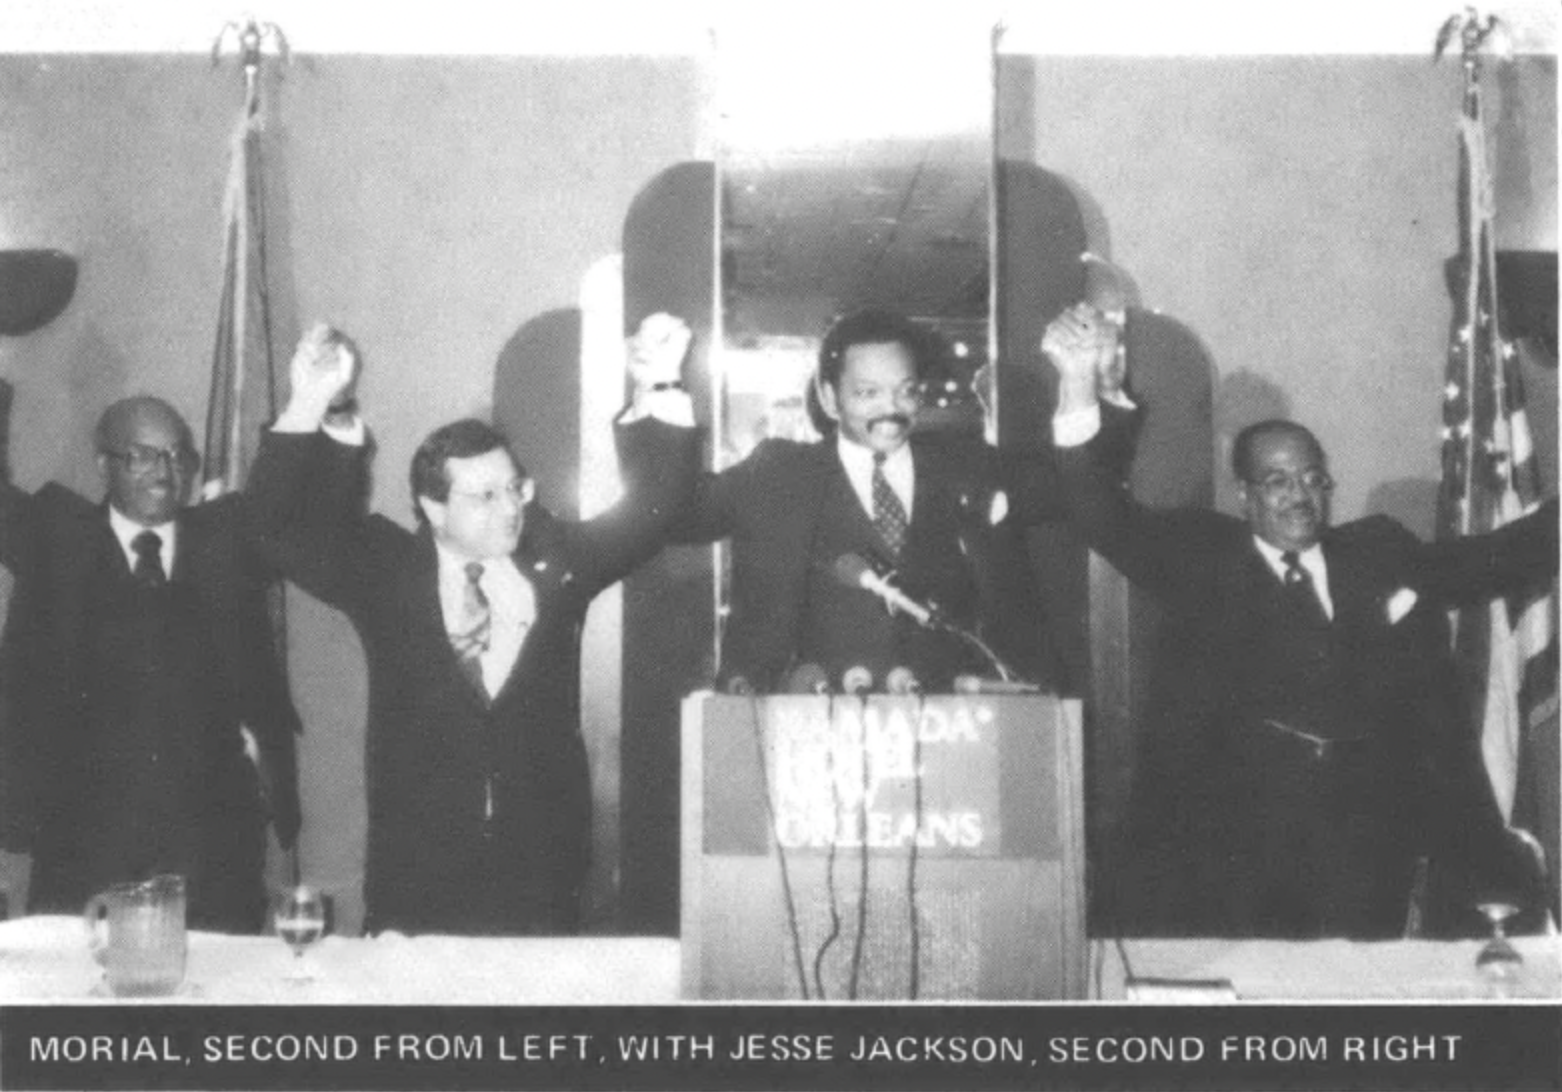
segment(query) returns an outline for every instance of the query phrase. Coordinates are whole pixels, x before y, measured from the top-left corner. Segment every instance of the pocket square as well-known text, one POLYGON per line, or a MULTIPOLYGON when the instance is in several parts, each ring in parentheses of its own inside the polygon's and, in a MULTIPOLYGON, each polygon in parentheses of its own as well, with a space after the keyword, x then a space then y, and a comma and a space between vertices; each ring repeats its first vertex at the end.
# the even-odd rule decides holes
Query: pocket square
POLYGON ((1387 598, 1385 606, 1385 614, 1389 625, 1394 625, 1400 622, 1414 607, 1418 599, 1417 593, 1413 589, 1403 586, 1387 598))

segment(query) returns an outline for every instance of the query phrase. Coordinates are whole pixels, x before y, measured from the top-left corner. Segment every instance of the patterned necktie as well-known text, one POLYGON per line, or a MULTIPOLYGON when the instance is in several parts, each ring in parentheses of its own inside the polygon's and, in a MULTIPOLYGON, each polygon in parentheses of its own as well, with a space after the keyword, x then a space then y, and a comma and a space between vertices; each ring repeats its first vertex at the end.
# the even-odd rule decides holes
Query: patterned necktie
POLYGON ((1298 615, 1314 622, 1326 624, 1328 620, 1316 591, 1309 571, 1301 565, 1298 551, 1282 551, 1281 559, 1286 567, 1283 576, 1286 595, 1298 615))
POLYGON ((490 602, 480 586, 485 567, 481 562, 466 563, 464 570, 467 580, 463 588, 463 600, 461 609, 462 629, 450 634, 449 638, 462 672, 481 694, 487 696, 480 656, 490 648, 492 621, 490 602))
POLYGON ((908 518, 902 502, 889 483, 884 471, 885 454, 877 452, 873 455, 874 466, 871 482, 874 525, 887 547, 892 558, 897 558, 904 547, 908 533, 908 518))
POLYGON ((136 535, 132 540, 131 545, 136 557, 132 570, 132 575, 139 586, 147 588, 155 588, 163 586, 167 581, 167 576, 162 563, 161 554, 162 539, 156 532, 145 530, 136 535))

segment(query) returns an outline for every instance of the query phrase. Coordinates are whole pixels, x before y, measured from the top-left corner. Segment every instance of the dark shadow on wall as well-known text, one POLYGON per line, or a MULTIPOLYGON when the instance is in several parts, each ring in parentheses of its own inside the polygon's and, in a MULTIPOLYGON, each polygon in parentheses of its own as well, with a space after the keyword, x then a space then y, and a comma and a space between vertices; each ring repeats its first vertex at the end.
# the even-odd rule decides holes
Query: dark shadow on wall
MULTIPOLYGON (((684 694, 710 685, 714 677, 714 633, 713 552, 708 546, 668 548, 626 580, 623 611, 622 766, 622 892, 620 925, 625 931, 676 936, 679 931, 680 863, 680 704, 684 694), (667 640, 670 624, 676 627, 678 640, 667 640)), ((683 162, 660 173, 637 194, 625 218, 623 237, 626 334, 648 315, 662 310, 683 317, 694 331, 694 345, 684 373, 700 419, 709 421, 712 294, 716 280, 713 255, 715 166, 708 162, 683 162)))
POLYGON ((579 473, 581 387, 580 368, 582 314, 576 307, 550 310, 525 322, 505 344, 495 364, 493 420, 509 439, 515 454, 537 484, 539 500, 550 510, 563 518, 576 518, 579 508, 578 491, 571 488, 579 473))

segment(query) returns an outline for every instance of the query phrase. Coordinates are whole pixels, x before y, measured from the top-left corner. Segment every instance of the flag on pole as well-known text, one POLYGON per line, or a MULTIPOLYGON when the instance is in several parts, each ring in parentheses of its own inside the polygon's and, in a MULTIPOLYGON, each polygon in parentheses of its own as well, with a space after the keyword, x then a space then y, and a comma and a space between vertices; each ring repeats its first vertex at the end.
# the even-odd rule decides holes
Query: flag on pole
MULTIPOLYGON (((1499 318, 1493 223, 1495 209, 1485 143, 1478 70, 1467 60, 1464 106, 1459 135, 1459 208, 1460 246, 1451 283, 1454 305, 1445 387, 1438 536, 1446 538, 1485 533, 1536 509, 1541 499, 1538 462, 1526 413, 1522 376, 1517 349, 1502 337, 1499 318)), ((1460 667, 1475 698, 1472 712, 1479 720, 1487 773, 1504 818, 1511 821, 1525 734, 1557 712, 1557 652, 1554 621, 1554 587, 1522 601, 1497 600, 1485 607, 1462 610, 1456 624, 1455 646, 1460 667)))
MULTIPOLYGON (((258 442, 259 431, 276 415, 277 397, 267 280, 261 149, 262 116, 259 80, 263 29, 252 22, 238 29, 245 81, 244 102, 231 139, 231 156, 223 202, 222 275, 205 434, 202 500, 211 500, 241 490, 258 442)), ((287 851, 292 883, 300 880, 296 843, 298 814, 293 741, 287 727, 269 733, 264 749, 248 724, 244 726, 245 748, 255 766, 278 841, 287 851)), ((272 583, 268 596, 274 647, 285 675, 287 659, 285 599, 281 583, 272 583)), ((224 40, 220 36, 214 48, 214 62, 224 40)))
POLYGON ((255 71, 246 64, 246 98, 231 140, 231 159, 223 205, 223 270, 205 437, 205 465, 201 495, 208 500, 242 488, 245 471, 253 455, 258 428, 276 414, 276 393, 267 287, 260 133, 262 125, 258 80, 255 71))

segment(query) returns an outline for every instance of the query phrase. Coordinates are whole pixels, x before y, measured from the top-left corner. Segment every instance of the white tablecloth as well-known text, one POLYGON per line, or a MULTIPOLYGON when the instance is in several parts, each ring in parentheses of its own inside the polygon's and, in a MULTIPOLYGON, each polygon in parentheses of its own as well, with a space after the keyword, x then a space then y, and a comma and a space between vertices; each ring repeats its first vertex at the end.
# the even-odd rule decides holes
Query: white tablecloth
MULTIPOLYGON (((271 936, 239 937, 191 933, 185 986, 171 1002, 218 1004, 662 1004, 680 1000, 679 943, 671 938, 546 938, 382 937, 371 939, 327 937, 304 958, 315 973, 312 981, 293 981, 294 957, 281 941, 271 936)), ((1473 966, 1480 941, 1303 942, 1201 939, 1125 939, 1121 949, 1137 979, 1229 981, 1225 1000, 1277 1001, 1473 1000, 1496 996, 1473 966)), ((119 1002, 105 994, 100 970, 87 951, 84 924, 75 917, 36 916, 0 922, 0 1003, 76 1003, 119 1002)), ((1523 971, 1506 998, 1562 999, 1562 938, 1534 936, 1514 940, 1524 959, 1523 971)), ((1115 942, 1095 940, 1091 957, 1091 997, 1105 1000, 1127 999, 1123 959, 1115 942)), ((1179 993, 1175 986, 1156 1000, 1220 1001, 1219 991, 1179 993)))
MULTIPOLYGON (((314 972, 312 981, 293 981, 294 956, 279 939, 269 936, 238 937, 196 932, 190 935, 185 987, 165 1002, 263 1004, 659 1004, 679 999, 679 944, 668 938, 476 938, 432 936, 361 939, 327 937, 303 958, 314 972)), ((100 969, 88 953, 84 923, 75 917, 36 916, 0 922, 0 1003, 88 1003, 119 1000, 105 995, 100 969)))
MULTIPOLYGON (((1344 940, 1296 941, 1194 939, 1124 939, 1120 948, 1112 941, 1093 941, 1091 984, 1093 996, 1112 1001, 1126 998, 1123 952, 1134 978, 1169 980, 1173 987, 1157 993, 1157 1000, 1178 1001, 1177 981, 1229 982, 1236 1000, 1271 1001, 1325 1001, 1535 999, 1562 999, 1562 937, 1529 936, 1512 939, 1525 961, 1514 983, 1496 991, 1474 968, 1481 940, 1353 942, 1344 940)), ((1185 1001, 1219 1001, 1216 991, 1188 991, 1185 1001)))

